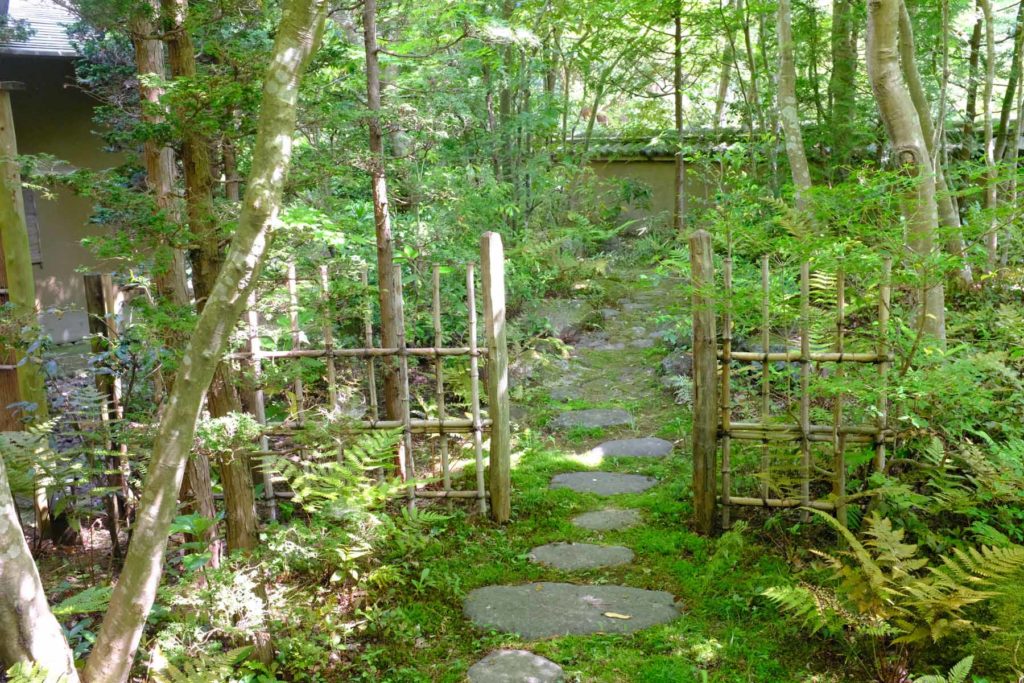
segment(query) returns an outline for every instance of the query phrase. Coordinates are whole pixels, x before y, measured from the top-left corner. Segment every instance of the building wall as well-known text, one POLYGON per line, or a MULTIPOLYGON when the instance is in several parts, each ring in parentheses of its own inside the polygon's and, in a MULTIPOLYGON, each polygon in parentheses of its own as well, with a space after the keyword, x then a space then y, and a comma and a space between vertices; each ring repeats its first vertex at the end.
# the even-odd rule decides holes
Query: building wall
MULTIPOLYGON (((12 92, 11 99, 19 154, 49 154, 78 168, 100 169, 117 163, 115 156, 104 153, 102 140, 93 132, 92 115, 94 101, 73 86, 73 66, 70 59, 0 55, 0 80, 23 82, 26 90, 12 92)), ((35 283, 44 326, 56 343, 76 341, 88 335, 88 320, 85 310, 85 295, 81 270, 97 271, 105 269, 82 243, 82 239, 100 234, 103 229, 88 224, 91 208, 90 202, 61 189, 52 200, 36 195, 42 263, 35 267, 35 283)))
MULTIPOLYGON (((654 159, 596 160, 590 162, 590 166, 599 178, 609 180, 627 180, 642 183, 650 189, 650 205, 643 208, 629 208, 623 213, 626 219, 652 219, 663 224, 671 225, 675 198, 675 161, 671 158, 652 158, 654 159)), ((685 186, 690 208, 711 202, 717 190, 717 173, 706 168, 690 165, 687 169, 685 186)))

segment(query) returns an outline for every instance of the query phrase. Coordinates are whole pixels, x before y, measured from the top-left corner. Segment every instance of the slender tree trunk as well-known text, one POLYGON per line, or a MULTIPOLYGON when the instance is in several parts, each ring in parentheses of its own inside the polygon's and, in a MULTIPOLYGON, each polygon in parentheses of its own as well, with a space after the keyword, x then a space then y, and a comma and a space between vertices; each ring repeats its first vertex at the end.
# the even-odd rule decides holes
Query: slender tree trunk
POLYGON ((785 144, 795 190, 795 202, 798 210, 804 211, 808 208, 806 195, 811 186, 810 172, 803 142, 798 100, 796 94, 796 69, 795 65, 790 0, 778 0, 778 38, 779 60, 778 105, 785 140, 785 144))
POLYGON ((809 62, 807 70, 807 76, 812 85, 814 95, 815 115, 816 126, 820 127, 827 118, 820 90, 819 63, 819 49, 818 8, 812 4, 807 8, 811 21, 811 37, 809 47, 809 62))
MULTIPOLYGON (((201 312, 204 308, 225 261, 225 252, 214 210, 212 165, 209 140, 198 128, 184 127, 181 150, 189 231, 196 237, 199 246, 190 253, 197 310, 201 312)), ((244 457, 221 459, 222 483, 227 511, 228 550, 249 549, 255 544, 256 519, 249 470, 235 472, 229 471, 246 465, 244 457)), ((169 36, 167 43, 171 74, 175 79, 190 80, 197 76, 195 49, 187 24, 189 9, 188 0, 160 0, 165 30, 169 36)), ((206 397, 207 407, 211 417, 218 418, 242 410, 229 365, 221 363, 217 368, 206 397)), ((207 538, 213 551, 214 567, 220 562, 216 549, 216 528, 210 528, 207 538)), ((195 454, 189 468, 210 469, 205 455, 195 454)), ((202 515, 216 516, 211 497, 208 509, 204 509, 206 501, 199 507, 202 515)))
MULTIPOLYGON (((399 317, 401 309, 398 299, 400 289, 394 279, 394 244, 388 198, 383 137, 380 118, 381 104, 381 85, 376 20, 377 7, 376 0, 366 0, 363 5, 363 21, 367 84, 367 100, 370 113, 368 119, 371 186, 375 220, 379 298, 381 314, 381 341, 383 347, 393 348, 398 346, 399 317)), ((402 414, 402 390, 397 365, 388 362, 385 366, 384 379, 384 393, 385 411, 388 419, 400 419, 402 414)))
POLYGON ((938 221, 933 172, 920 121, 901 71, 898 47, 900 0, 868 0, 868 20, 866 61, 868 73, 879 111, 900 168, 916 180, 904 199, 904 211, 908 228, 907 238, 910 247, 920 262, 921 291, 917 322, 923 332, 941 344, 945 342, 945 317, 943 284, 937 273, 931 272, 931 261, 935 251, 934 244, 938 221))
POLYGON ((980 51, 983 23, 980 15, 974 25, 969 43, 969 55, 968 80, 965 97, 965 113, 960 154, 960 159, 967 160, 973 158, 976 147, 974 139, 974 127, 977 116, 977 98, 979 77, 980 51))
POLYGON ((910 18, 905 2, 900 0, 899 46, 901 67, 912 100, 920 121, 922 132, 929 156, 934 166, 937 207, 939 222, 947 234, 946 239, 947 250, 961 260, 959 275, 962 284, 969 285, 973 280, 970 267, 964 259, 964 244, 960 216, 946 182, 943 164, 936 151, 938 142, 932 120, 931 111, 916 62, 916 51, 910 18))
POLYGON ((0 456, 0 546, 3 550, 0 554, 0 672, 19 662, 35 662, 47 671, 46 683, 77 683, 79 677, 74 665, 74 658, 58 622, 50 610, 38 571, 24 536, 9 483, 4 459, 0 456))
POLYGON ((715 109, 714 120, 716 128, 723 127, 730 82, 734 51, 731 47, 734 42, 731 20, 735 15, 735 4, 737 0, 730 0, 727 7, 730 24, 725 29, 727 33, 727 40, 723 43, 721 69, 719 78, 715 109))
POLYGON ((844 176, 851 162, 852 142, 852 132, 856 123, 856 75, 857 55, 854 37, 855 25, 853 6, 854 0, 833 0, 831 43, 832 70, 828 87, 830 106, 830 114, 829 118, 833 164, 837 167, 840 174, 844 176))
POLYGON ((999 161, 1003 160, 1006 154, 1006 147, 1010 129, 1010 118, 1016 103, 1015 95, 1020 77, 1022 57, 1022 47, 1024 47, 1024 2, 1018 4, 1018 11, 1017 18, 1014 24, 1013 43, 1013 50, 1011 62, 1011 67, 1008 77, 1001 108, 999 126, 995 146, 995 159, 999 161))
POLYGON ((87 683, 123 683, 128 677, 141 636, 160 581, 169 528, 176 510, 176 500, 203 399, 233 329, 245 305, 267 253, 269 230, 278 219, 284 183, 290 162, 300 79, 308 60, 320 42, 328 4, 322 0, 287 0, 265 77, 251 172, 237 226, 225 263, 183 355, 178 375, 156 434, 149 473, 140 506, 139 517, 124 567, 111 598, 109 609, 83 675, 87 683))
MULTIPOLYGON (((992 98, 995 75, 995 42, 994 25, 990 0, 977 0, 982 10, 985 27, 986 51, 986 73, 983 94, 984 142, 986 175, 984 183, 985 195, 984 207, 990 212, 994 212, 997 204, 997 190, 995 153, 992 118, 992 98)), ((994 216, 990 216, 988 229, 985 235, 985 242, 987 254, 987 267, 990 272, 997 267, 999 239, 998 231, 999 225, 994 216)))
POLYGON ((684 136, 682 83, 683 85, 682 60, 682 2, 678 0, 676 6, 674 17, 673 71, 674 103, 674 120, 677 138, 678 149, 675 156, 674 211, 674 219, 673 224, 675 232, 679 235, 685 234, 687 219, 686 168, 685 152, 683 148, 684 136))

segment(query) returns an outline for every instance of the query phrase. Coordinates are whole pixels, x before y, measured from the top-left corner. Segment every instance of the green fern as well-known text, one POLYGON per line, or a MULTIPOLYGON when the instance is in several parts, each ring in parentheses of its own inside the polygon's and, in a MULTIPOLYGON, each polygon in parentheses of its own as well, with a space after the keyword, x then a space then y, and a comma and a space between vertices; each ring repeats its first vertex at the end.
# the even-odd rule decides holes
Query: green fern
POLYGON ((52 608, 53 614, 60 618, 77 615, 103 612, 107 609, 112 590, 111 586, 92 586, 63 600, 52 608))
POLYGON ((974 656, 967 656, 954 665, 945 676, 939 675, 928 675, 914 679, 913 683, 965 683, 973 665, 974 656))
POLYGON ((179 669, 167 662, 161 670, 153 672, 153 680, 157 683, 225 683, 232 679, 236 666, 249 656, 252 648, 247 646, 208 656, 200 661, 188 660, 184 663, 183 668, 179 669))

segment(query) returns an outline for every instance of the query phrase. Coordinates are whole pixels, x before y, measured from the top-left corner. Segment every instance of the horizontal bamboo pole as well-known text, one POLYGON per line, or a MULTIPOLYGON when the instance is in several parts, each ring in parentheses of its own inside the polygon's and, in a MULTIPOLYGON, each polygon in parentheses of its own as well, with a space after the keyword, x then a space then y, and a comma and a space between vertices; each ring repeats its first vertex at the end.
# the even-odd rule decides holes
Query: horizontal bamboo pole
MULTIPOLYGON (((259 355, 260 359, 293 358, 346 357, 363 357, 396 356, 403 355, 403 351, 399 348, 386 348, 326 349, 303 349, 272 351, 261 351, 259 355)), ((404 355, 430 357, 457 356, 468 356, 473 354, 469 347, 433 348, 428 347, 423 348, 405 348, 404 355)), ((226 354, 225 359, 247 359, 253 356, 251 352, 241 351, 226 354)), ((477 349, 477 355, 487 355, 487 349, 477 349)))
MULTIPOLYGON (((843 362, 866 363, 885 363, 894 361, 892 355, 880 355, 876 353, 853 353, 824 352, 820 353, 810 353, 808 357, 809 362, 843 362)), ((731 351, 730 356, 731 360, 755 362, 801 362, 801 351, 794 350, 785 352, 772 352, 768 353, 731 351)), ((724 353, 719 350, 718 359, 724 359, 724 353)))
MULTIPOLYGON (((426 490, 418 489, 416 492, 416 498, 458 498, 475 499, 480 497, 480 492, 476 491, 453 490, 449 491, 439 490, 426 490)), ((488 491, 483 491, 484 495, 488 497, 491 495, 488 491)))
MULTIPOLYGON (((798 432, 761 431, 753 430, 738 430, 734 428, 729 432, 728 436, 735 440, 750 441, 798 442, 803 440, 803 436, 798 432)), ((846 436, 847 443, 858 443, 875 444, 877 439, 874 434, 851 434, 846 436)), ((807 440, 811 442, 832 443, 834 438, 831 432, 825 433, 808 433, 807 440)), ((891 435, 885 436, 891 441, 891 435)))
MULTIPOLYGON (((800 424, 774 423, 732 422, 730 426, 731 430, 754 431, 791 432, 801 433, 800 424)), ((879 433, 879 428, 875 426, 862 426, 844 425, 838 432, 844 434, 856 434, 875 435, 879 433)), ((835 431, 833 425, 819 425, 815 424, 808 427, 808 433, 826 433, 831 434, 835 431)))
MULTIPOLYGON (((417 433, 466 433, 474 431, 472 419, 456 418, 450 418, 442 421, 435 419, 410 419, 410 430, 417 433)), ((399 429, 404 427, 404 420, 385 420, 373 421, 363 420, 350 423, 352 431, 399 429)), ((301 432, 303 430, 297 427, 279 426, 268 430, 263 433, 273 436, 286 436, 301 432)), ((485 419, 480 422, 481 429, 489 428, 493 422, 489 419, 485 419)))
POLYGON ((827 501, 809 501, 805 504, 800 499, 766 499, 751 497, 744 497, 730 496, 730 504, 748 506, 780 508, 793 508, 803 506, 825 511, 831 511, 835 510, 835 504, 827 501))

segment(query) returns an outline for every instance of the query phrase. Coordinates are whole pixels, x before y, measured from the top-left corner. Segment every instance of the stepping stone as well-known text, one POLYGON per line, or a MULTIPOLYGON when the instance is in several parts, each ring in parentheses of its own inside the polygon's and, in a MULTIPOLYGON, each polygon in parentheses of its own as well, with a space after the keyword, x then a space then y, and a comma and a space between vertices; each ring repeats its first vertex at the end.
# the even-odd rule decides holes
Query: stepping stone
POLYGON ((563 680, 563 669, 549 660, 524 650, 502 649, 493 652, 469 668, 468 676, 470 683, 556 683, 563 680))
POLYGON ((556 429, 568 429, 576 427, 593 428, 620 426, 632 424, 634 418, 627 412, 620 409, 588 409, 582 410, 565 412, 555 417, 550 426, 556 429))
POLYGON ((571 520, 574 525, 594 531, 608 531, 624 529, 640 523, 641 517, 638 510, 628 509, 604 509, 581 514, 571 520))
POLYGON ((640 457, 657 458, 666 456, 671 453, 674 447, 673 443, 663 439, 652 437, 615 440, 602 443, 590 451, 588 455, 607 457, 640 457))
POLYGON ((654 486, 658 482, 655 478, 641 475, 604 472, 574 472, 559 474, 552 478, 549 488, 554 489, 566 488, 579 492, 603 495, 613 495, 623 493, 640 493, 654 486))
POLYGON ((518 634, 525 639, 540 639, 573 634, 584 635, 596 633, 633 633, 655 625, 669 623, 681 615, 670 593, 613 585, 592 586, 543 582, 520 585, 483 587, 470 592, 464 602, 464 613, 477 627, 518 634))
POLYGON ((631 563, 634 557, 633 551, 623 546, 609 546, 584 543, 574 543, 558 542, 537 547, 531 550, 529 557, 531 562, 567 571, 587 570, 631 563))

